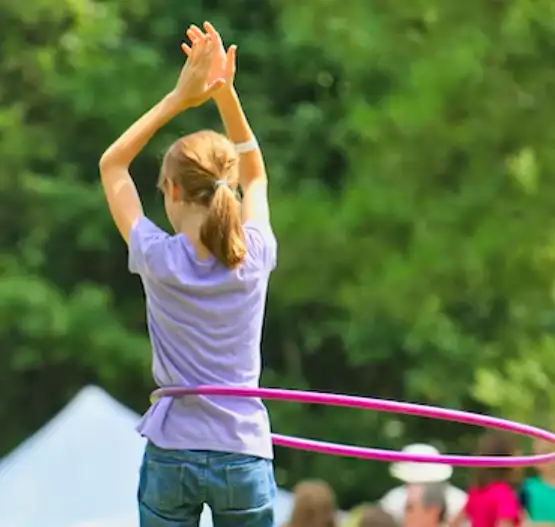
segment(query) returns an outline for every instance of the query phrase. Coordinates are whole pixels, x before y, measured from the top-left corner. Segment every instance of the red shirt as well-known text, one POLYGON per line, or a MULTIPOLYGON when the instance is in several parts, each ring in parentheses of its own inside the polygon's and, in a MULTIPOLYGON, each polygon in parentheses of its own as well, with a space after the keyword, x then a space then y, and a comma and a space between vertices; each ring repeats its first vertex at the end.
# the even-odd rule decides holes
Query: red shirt
POLYGON ((507 521, 516 526, 520 525, 522 518, 522 510, 517 495, 510 485, 500 482, 495 482, 483 487, 474 487, 469 490, 467 502, 465 508, 466 515, 472 527, 496 527, 500 521, 507 521))

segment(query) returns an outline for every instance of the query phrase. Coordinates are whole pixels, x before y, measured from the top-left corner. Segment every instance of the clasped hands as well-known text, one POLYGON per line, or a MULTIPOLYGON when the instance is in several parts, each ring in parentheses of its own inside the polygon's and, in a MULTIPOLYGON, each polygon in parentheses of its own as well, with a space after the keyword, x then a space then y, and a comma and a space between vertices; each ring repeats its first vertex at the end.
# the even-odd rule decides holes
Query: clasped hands
POLYGON ((185 34, 191 42, 191 47, 184 42, 181 47, 187 58, 186 62, 180 74, 175 87, 171 93, 171 97, 177 102, 182 109, 200 106, 209 99, 215 99, 227 90, 232 90, 235 74, 236 46, 232 46, 226 51, 220 35, 208 21, 203 24, 204 32, 196 26, 192 25, 185 34))

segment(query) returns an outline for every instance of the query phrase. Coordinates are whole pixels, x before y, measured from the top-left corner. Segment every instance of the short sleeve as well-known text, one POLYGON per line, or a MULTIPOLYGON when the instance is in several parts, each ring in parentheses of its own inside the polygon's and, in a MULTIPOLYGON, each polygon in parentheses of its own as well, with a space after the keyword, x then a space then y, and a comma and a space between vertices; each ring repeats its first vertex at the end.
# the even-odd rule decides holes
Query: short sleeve
POLYGON ((449 518, 453 518, 462 511, 463 511, 468 500, 468 496, 465 492, 458 488, 450 485, 449 484, 446 488, 447 514, 449 518))
POLYGON ((462 510, 464 511, 464 513, 467 517, 471 517, 472 513, 474 499, 475 493, 473 489, 472 488, 469 492, 462 510))
POLYGON ((247 251, 250 257, 252 258, 268 271, 272 271, 276 266, 277 262, 277 241, 270 224, 265 222, 250 221, 245 223, 244 228, 247 246, 247 251))
POLYGON ((144 276, 156 277, 167 274, 169 262, 169 242, 171 237, 147 218, 143 216, 134 224, 131 230, 129 244, 128 266, 131 273, 138 274, 144 276))
POLYGON ((385 494, 380 501, 381 508, 395 518, 399 522, 401 521, 404 515, 406 500, 406 488, 402 486, 400 487, 396 487, 385 494))
POLYGON ((496 511, 497 520, 507 520, 516 521, 520 516, 521 507, 516 494, 507 484, 499 488, 497 496, 497 506, 496 511))

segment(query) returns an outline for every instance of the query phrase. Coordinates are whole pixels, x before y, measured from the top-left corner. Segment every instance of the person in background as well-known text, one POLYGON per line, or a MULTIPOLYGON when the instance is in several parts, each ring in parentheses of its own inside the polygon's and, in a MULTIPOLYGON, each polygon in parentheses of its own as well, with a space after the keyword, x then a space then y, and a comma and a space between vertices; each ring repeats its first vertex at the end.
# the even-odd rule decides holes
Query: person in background
POLYGON ((447 512, 447 507, 444 483, 425 483, 423 484, 415 484, 408 487, 407 492, 405 506, 405 512, 402 524, 403 527, 439 527, 445 524, 447 512))
POLYGON ((331 488, 326 482, 319 480, 307 480, 299 483, 294 489, 294 505, 290 520, 284 527, 337 527, 337 518, 336 499, 335 494, 331 488))
MULTIPOLYGON (((451 523, 449 527, 459 527, 466 518, 471 527, 519 527, 523 521, 523 511, 517 494, 514 489, 520 481, 521 470, 514 468, 491 468, 486 467, 476 469, 473 483, 469 491, 467 502, 464 508, 451 523)), ((485 432, 478 442, 477 456, 511 456, 518 455, 519 449, 515 437, 496 431, 485 432)))
POLYGON ((358 512, 359 516, 357 527, 398 527, 393 517, 388 513, 381 508, 382 507, 363 505, 358 512))
MULTIPOLYGON (((406 496, 409 487, 414 484, 435 483, 443 483, 444 487, 447 506, 447 519, 455 517, 464 506, 467 499, 467 493, 448 483, 453 471, 451 466, 443 464, 427 463, 410 463, 402 462, 391 465, 390 472, 393 477, 403 482, 404 484, 389 491, 380 501, 381 507, 395 518, 398 523, 402 522, 405 511, 406 496)), ((412 444, 403 449, 404 453, 423 455, 439 455, 439 451, 431 445, 423 444, 412 444)))
POLYGON ((362 503, 349 511, 341 525, 341 527, 394 527, 398 527, 398 525, 394 518, 381 507, 366 503, 362 503))
MULTIPOLYGON (((531 522, 538 523, 555 523, 555 462, 551 462, 536 466, 537 475, 533 477, 526 479, 521 490, 521 502, 526 511, 531 522)), ((552 453, 555 449, 554 445, 546 441, 540 440, 534 441, 534 453, 538 455, 552 453)))

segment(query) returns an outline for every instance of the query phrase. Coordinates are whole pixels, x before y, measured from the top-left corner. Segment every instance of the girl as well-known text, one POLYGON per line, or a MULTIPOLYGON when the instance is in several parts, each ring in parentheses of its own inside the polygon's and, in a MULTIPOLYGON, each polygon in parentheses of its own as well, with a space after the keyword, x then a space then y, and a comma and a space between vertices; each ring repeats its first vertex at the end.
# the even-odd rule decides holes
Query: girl
MULTIPOLYGON (((189 56, 174 89, 109 147, 100 160, 101 179, 112 216, 129 249, 129 270, 141 276, 146 296, 148 328, 153 350, 153 375, 158 386, 177 385, 187 386, 214 385, 258 387, 261 366, 260 342, 269 276, 276 263, 276 242, 270 226, 266 174, 262 156, 234 90, 235 46, 226 51, 216 30, 206 22, 204 32, 193 26, 188 33, 193 45, 182 47, 189 56), (211 98, 215 100, 229 138, 207 130, 180 138, 165 153, 157 183, 163 193, 166 213, 176 235, 167 234, 145 217, 128 166, 160 127, 184 111, 200 105, 211 98), (238 184, 243 190, 242 205, 235 199, 238 184)), ((152 405, 137 428, 148 440, 141 472, 138 497, 141 527, 198 527, 204 503, 212 508, 214 526, 272 527, 275 486, 272 461, 273 455, 268 414, 261 400, 199 397, 163 398, 152 405)))
MULTIPOLYGON (((514 487, 518 482, 521 470, 512 468, 481 468, 476 471, 474 484, 469 491, 466 506, 452 522, 452 527, 459 527, 466 518, 472 527, 517 527, 521 525, 523 518, 521 507, 514 487)), ((484 456, 512 456, 518 454, 518 446, 512 436, 493 431, 485 433, 479 441, 477 455, 484 456)))

